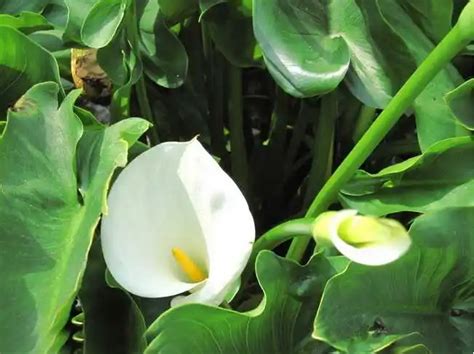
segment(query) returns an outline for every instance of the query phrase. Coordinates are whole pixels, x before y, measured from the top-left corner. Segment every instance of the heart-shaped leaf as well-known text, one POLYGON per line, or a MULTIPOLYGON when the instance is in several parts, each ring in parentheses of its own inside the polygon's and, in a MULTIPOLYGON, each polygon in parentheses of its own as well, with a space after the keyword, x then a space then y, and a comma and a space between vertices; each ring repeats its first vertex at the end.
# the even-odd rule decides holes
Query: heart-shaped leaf
POLYGON ((340 35, 332 35, 328 26, 330 10, 326 2, 309 0, 300 1, 292 0, 288 1, 274 0, 255 0, 253 8, 253 23, 255 35, 263 51, 266 65, 268 69, 279 85, 289 94, 299 97, 307 97, 331 91, 342 81, 349 67, 350 57, 350 50, 346 43, 340 35))
POLYGON ((257 258, 256 266, 257 276, 264 292, 264 298, 258 307, 248 313, 243 313, 202 305, 193 304, 180 306, 165 313, 149 328, 147 337, 152 339, 145 353, 191 352, 196 353, 256 354, 265 353, 290 353, 307 338, 323 288, 329 278, 343 269, 348 264, 345 259, 337 259, 337 263, 331 263, 321 254, 317 255, 304 267, 293 262, 279 257, 268 251, 263 251, 257 258))

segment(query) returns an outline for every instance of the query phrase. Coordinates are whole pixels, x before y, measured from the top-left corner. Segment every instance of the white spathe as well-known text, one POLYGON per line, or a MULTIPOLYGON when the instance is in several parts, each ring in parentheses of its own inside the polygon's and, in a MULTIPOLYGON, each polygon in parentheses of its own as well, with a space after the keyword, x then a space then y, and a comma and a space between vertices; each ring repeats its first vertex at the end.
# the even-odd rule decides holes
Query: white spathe
POLYGON ((217 305, 222 302, 228 290, 238 279, 249 258, 255 238, 254 222, 247 203, 238 187, 197 140, 186 142, 170 142, 159 144, 134 159, 120 174, 111 189, 108 199, 108 213, 102 218, 101 239, 103 252, 107 267, 117 282, 129 292, 142 297, 157 298, 177 295, 187 291, 192 294, 173 299, 172 304, 193 302, 217 305), (171 253, 174 247, 181 249, 202 269, 208 274, 208 279, 198 283, 190 282, 171 253))
POLYGON ((313 234, 317 242, 325 244, 331 243, 340 253, 352 261, 358 263, 371 266, 377 266, 390 263, 398 259, 408 251, 412 242, 410 237, 404 226, 397 221, 392 219, 380 218, 365 216, 358 216, 356 210, 347 209, 335 212, 327 212, 320 215, 315 221, 313 229, 313 234))

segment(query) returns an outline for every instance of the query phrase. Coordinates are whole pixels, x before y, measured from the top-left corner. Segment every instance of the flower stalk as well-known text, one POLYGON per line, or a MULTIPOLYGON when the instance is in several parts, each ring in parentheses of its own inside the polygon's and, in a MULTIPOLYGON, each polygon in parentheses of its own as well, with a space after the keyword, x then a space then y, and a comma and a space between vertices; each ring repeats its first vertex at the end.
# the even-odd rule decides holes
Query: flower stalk
MULTIPOLYGON (((325 211, 335 201, 340 190, 344 186, 397 122, 402 115, 412 104, 416 98, 442 69, 447 64, 474 38, 474 1, 471 0, 466 6, 461 14, 458 22, 438 45, 433 50, 405 83, 374 122, 318 193, 307 210, 306 217, 315 217, 325 211)), ((300 261, 311 238, 307 236, 293 239, 287 258, 300 261)))

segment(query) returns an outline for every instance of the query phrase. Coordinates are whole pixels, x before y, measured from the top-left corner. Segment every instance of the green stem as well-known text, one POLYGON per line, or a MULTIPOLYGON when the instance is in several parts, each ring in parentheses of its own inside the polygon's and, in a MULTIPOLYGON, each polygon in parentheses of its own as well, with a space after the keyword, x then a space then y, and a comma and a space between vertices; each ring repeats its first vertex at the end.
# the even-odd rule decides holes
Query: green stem
MULTIPOLYGON (((141 116, 154 124, 156 124, 151 106, 149 102, 144 75, 143 72, 135 85, 136 93, 141 116)), ((126 31, 127 29, 128 38, 132 47, 132 50, 136 50, 136 55, 138 56, 139 39, 138 24, 136 13, 136 5, 134 0, 130 5, 130 11, 128 12, 127 25, 126 31)), ((150 129, 150 139, 153 146, 159 142, 159 138, 156 125, 150 129)))
POLYGON ((214 50, 209 33, 208 26, 204 21, 200 21, 203 52, 206 68, 206 80, 207 98, 209 109, 209 126, 211 142, 211 149, 214 154, 222 158, 226 155, 226 143, 224 133, 224 118, 225 114, 224 97, 224 75, 225 61, 222 55, 219 51, 214 50))
MULTIPOLYGON (((146 88, 144 76, 142 75, 137 82, 135 87, 137 95, 137 98, 141 113, 142 117, 150 121, 154 124, 156 124, 152 110, 149 101, 146 88)), ((156 125, 150 129, 151 134, 150 139, 153 146, 159 143, 159 138, 156 125)))
POLYGON ((231 152, 231 158, 232 174, 238 185, 245 194, 248 192, 248 168, 245 141, 243 128, 242 84, 241 69, 232 65, 229 65, 229 93, 228 108, 230 132, 231 152))
POLYGON ((341 136, 341 139, 348 142, 352 139, 354 122, 356 121, 359 113, 361 109, 362 105, 359 101, 352 96, 350 96, 344 100, 344 108, 345 110, 340 118, 340 122, 338 130, 339 136, 341 136))
MULTIPOLYGON (((434 49, 416 70, 390 102, 385 109, 374 122, 326 183, 311 204, 306 214, 309 217, 315 217, 327 209, 336 199, 340 190, 367 158, 395 124, 403 113, 409 108, 415 99, 444 66, 452 60, 469 42, 457 24, 434 49)), ((293 240, 290 250, 287 254, 287 258, 300 261, 310 240, 309 236, 293 240)))
POLYGON ((375 108, 363 105, 360 110, 359 115, 357 118, 353 133, 352 138, 354 142, 358 142, 363 135, 368 129, 373 122, 375 118, 376 114, 376 110, 375 108))
POLYGON ((291 173, 290 171, 295 162, 295 159, 297 155, 304 137, 309 120, 309 116, 306 112, 307 103, 306 105, 304 101, 302 101, 301 104, 296 121, 294 125, 293 130, 290 141, 288 145, 285 161, 285 181, 289 178, 291 173))
POLYGON ((315 130, 314 143, 312 153, 313 157, 312 164, 309 175, 307 187, 304 200, 304 207, 308 206, 316 194, 321 188, 330 175, 332 168, 334 137, 336 120, 338 115, 337 108, 337 93, 334 91, 321 98, 321 105, 319 117, 315 121, 315 130))
POLYGON ((296 219, 285 222, 274 227, 258 238, 253 247, 252 252, 246 267, 241 276, 241 288, 238 293, 241 293, 255 270, 255 262, 258 255, 262 250, 269 250, 274 248, 286 241, 287 241, 295 237, 310 237, 312 233, 314 218, 299 218, 301 219, 296 219))

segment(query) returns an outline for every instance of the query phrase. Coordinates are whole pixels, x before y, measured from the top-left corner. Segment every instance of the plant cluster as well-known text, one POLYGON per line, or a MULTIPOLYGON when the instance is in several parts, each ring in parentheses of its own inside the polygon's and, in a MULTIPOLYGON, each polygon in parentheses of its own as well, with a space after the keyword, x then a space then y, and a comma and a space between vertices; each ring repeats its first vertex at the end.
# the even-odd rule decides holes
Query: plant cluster
POLYGON ((234 354, 305 353, 472 353, 474 343, 474 0, 0 0, 0 353, 173 353, 234 354))

